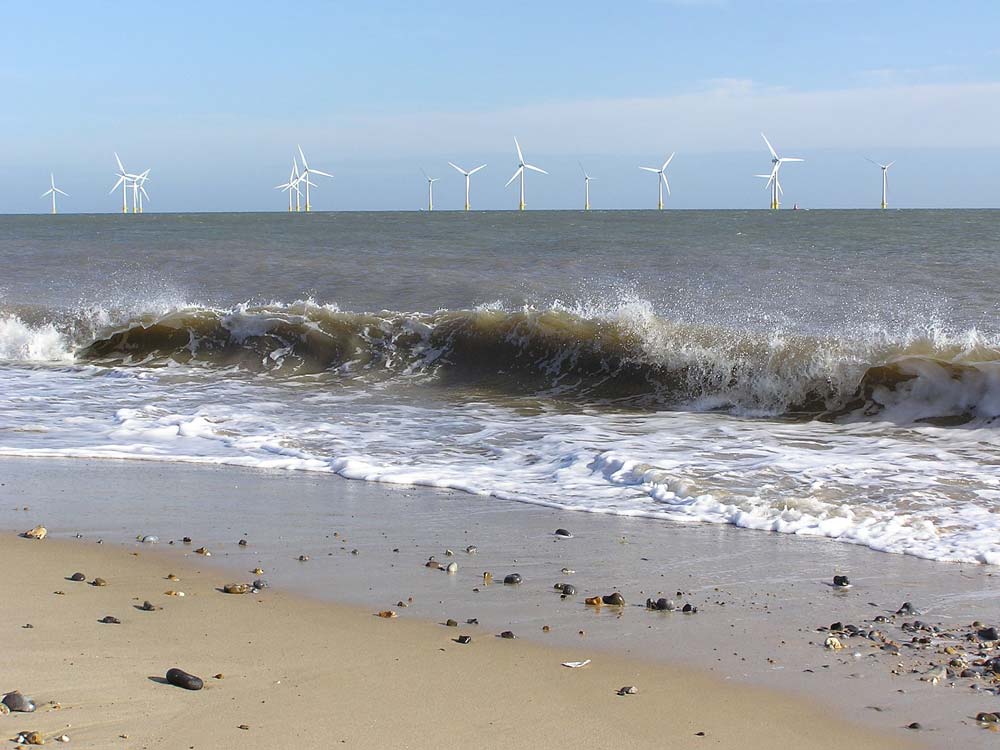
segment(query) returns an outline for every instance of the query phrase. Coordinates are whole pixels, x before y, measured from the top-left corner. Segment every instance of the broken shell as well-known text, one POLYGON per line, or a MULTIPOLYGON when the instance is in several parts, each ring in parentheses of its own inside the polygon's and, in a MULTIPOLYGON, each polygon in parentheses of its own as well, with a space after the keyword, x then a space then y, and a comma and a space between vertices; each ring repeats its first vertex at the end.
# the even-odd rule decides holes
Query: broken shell
POLYGON ((570 575, 575 573, 576 571, 573 569, 566 567, 565 567, 561 569, 562 574, 566 575, 570 575))
POLYGON ((844 648, 843 643, 837 637, 833 636, 828 636, 825 641, 824 646, 828 649, 835 650, 839 650, 844 648))
POLYGON ((395 618, 398 616, 397 613, 391 610, 385 610, 378 613, 378 617, 386 619, 395 618))
POLYGON ((231 583, 229 584, 225 584, 223 588, 224 593, 231 594, 244 594, 248 593, 251 587, 248 583, 231 583))
POLYGON ((452 574, 457 573, 458 569, 458 565, 455 561, 448 564, 446 569, 447 573, 452 574))
POLYGON ((465 548, 466 553, 471 554, 475 554, 479 551, 477 547, 473 545, 470 545, 465 548))
POLYGON ((454 556, 454 552, 450 549, 446 549, 445 552, 445 556, 454 556))
POLYGON ((163 593, 167 596, 178 597, 184 597, 185 593, 182 591, 169 590, 163 593))
POLYGON ((572 538, 573 535, 566 529, 562 528, 555 529, 554 535, 565 538, 572 538))
POLYGON ((639 692, 636 686, 629 685, 621 687, 618 691, 618 695, 624 696, 625 695, 633 695, 639 692))
POLYGON ((180 580, 176 575, 171 573, 166 576, 166 580, 168 580, 176 582, 180 580))
POLYGON ((195 553, 198 554, 205 556, 211 556, 210 552, 207 548, 203 547, 202 547, 195 549, 195 553))
POLYGON ((597 596, 589 597, 584 600, 586 605, 601 607, 603 603, 602 598, 597 596))
POLYGON ((251 572, 255 575, 260 575, 264 574, 264 570, 259 567, 255 567, 251 572))
POLYGON ((103 578, 97 577, 91 583, 92 586, 99 587, 103 587, 108 585, 107 581, 103 578))
POLYGON ((27 531, 26 531, 21 534, 23 538, 40 540, 45 538, 47 534, 47 529, 43 526, 39 525, 27 531))
POLYGON ((303 555, 298 556, 298 561, 303 562, 309 561, 310 557, 307 555, 303 555))
POLYGON ((15 690, 3 696, 2 702, 10 711, 19 712, 34 712, 36 708, 34 701, 30 698, 15 690))
POLYGON ((152 535, 140 536, 140 541, 143 543, 158 543, 159 541, 158 536, 152 535))
POLYGON ((22 732, 17 735, 16 741, 20 743, 31 745, 44 745, 44 737, 39 731, 30 731, 28 732, 22 732))

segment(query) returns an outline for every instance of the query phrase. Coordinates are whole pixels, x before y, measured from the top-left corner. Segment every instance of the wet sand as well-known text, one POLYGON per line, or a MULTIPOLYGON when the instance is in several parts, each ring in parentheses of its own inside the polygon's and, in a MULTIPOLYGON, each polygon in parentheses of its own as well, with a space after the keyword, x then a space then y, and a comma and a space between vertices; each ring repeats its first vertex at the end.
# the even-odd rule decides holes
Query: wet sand
MULTIPOLYGON (((43 522, 51 535, 41 543, 3 535, 4 595, 1 625, 15 647, 0 690, 18 689, 63 708, 0 718, 12 730, 64 731, 80 746, 103 747, 123 733, 134 747, 272 746, 288 741, 388 747, 475 746, 534 747, 569 741, 585 746, 763 747, 789 741, 796 747, 883 747, 960 742, 970 748, 996 740, 972 720, 978 710, 991 710, 998 698, 945 684, 932 685, 890 663, 866 641, 831 653, 817 625, 872 619, 911 599, 927 621, 997 621, 997 589, 991 568, 936 564, 821 540, 554 511, 435 491, 384 487, 327 477, 139 462, 0 460, 0 527, 19 532, 43 522), (174 665, 206 677, 206 689, 193 694, 152 680, 174 665), (272 587, 256 595, 227 595, 216 590, 227 582, 252 580, 259 564, 272 587), (662 595, 698 606, 697 614, 647 612, 644 598, 662 595), (621 590, 629 607, 586 607, 582 598, 621 590), (78 569, 111 582, 103 588, 63 580, 78 569), (826 585, 834 573, 850 573, 854 588, 840 593, 826 585), (460 566, 455 575, 423 567, 429 555, 460 566), (580 595, 562 600, 551 586, 571 581, 580 595), (514 570, 525 578, 519 587, 498 583, 514 570), (559 662, 589 658, 593 664, 573 671, 559 662), (136 610, 145 598, 165 608, 154 613, 136 610), (156 546, 134 542, 140 533, 160 536, 156 546), (570 528, 574 539, 556 539, 555 527, 570 528), (637 685, 638 695, 616 696, 623 685, 637 685), (381 609, 395 609, 396 620, 374 617, 381 609), (163 596, 167 589, 185 590, 184 599, 163 596), (517 633, 514 642, 496 637, 504 629, 517 633), (473 636, 468 646, 453 641, 460 633, 473 636), (213 552, 210 558, 193 553, 201 545, 213 552), (178 584, 163 579, 170 571, 183 578, 178 584), (121 625, 97 622, 110 613, 121 625), (486 569, 497 582, 482 585, 486 569)), ((892 658, 908 664, 937 657, 923 653, 892 658)))

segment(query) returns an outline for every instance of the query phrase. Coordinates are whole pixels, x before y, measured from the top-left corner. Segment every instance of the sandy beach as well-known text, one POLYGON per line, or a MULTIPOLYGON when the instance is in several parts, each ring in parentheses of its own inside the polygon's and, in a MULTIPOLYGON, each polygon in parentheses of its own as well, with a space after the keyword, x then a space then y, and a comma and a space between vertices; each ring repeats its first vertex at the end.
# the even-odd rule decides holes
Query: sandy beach
MULTIPOLYGON (((621 587, 630 607, 586 607, 582 596, 613 590, 608 578, 630 565, 595 542, 585 555, 578 546, 591 534, 620 537, 609 550, 636 552, 604 518, 540 510, 538 519, 519 514, 506 527, 495 518, 455 515, 448 494, 423 491, 418 504, 401 491, 324 477, 125 462, 3 460, 1 561, 12 574, 4 577, 2 626, 16 645, 8 650, 3 691, 20 690, 38 701, 38 712, 1 717, 10 737, 32 728, 51 738, 65 733, 80 747, 269 747, 294 742, 308 746, 437 747, 471 743, 484 747, 540 747, 569 742, 581 747, 774 747, 873 747, 937 746, 939 738, 961 736, 968 746, 994 738, 941 697, 957 693, 907 677, 890 682, 875 666, 822 649, 823 633, 798 632, 803 612, 795 576, 756 580, 752 596, 738 593, 744 582, 712 594, 727 606, 713 606, 695 586, 684 600, 698 602, 698 614, 646 613, 633 587, 621 587), (162 682, 171 666, 204 677, 205 689, 192 693, 162 682), (223 585, 263 577, 272 585, 256 594, 224 594, 223 585), (568 602, 552 592, 544 567, 581 589, 568 602), (261 515, 260 507, 296 496, 298 513, 261 515), (554 542, 550 531, 555 518, 574 523, 575 539, 554 542), (322 528, 300 526, 320 501, 330 506, 322 528), (43 521, 50 533, 42 542, 17 537, 16 533, 43 521), (434 552, 442 562, 459 561, 456 575, 423 567, 434 552), (455 522, 477 540, 475 556, 460 547, 455 522), (523 572, 524 584, 508 587, 499 582, 509 569, 523 572), (560 561, 570 553, 582 570, 561 577, 560 561), (158 534, 159 544, 137 543, 136 533, 158 534), (757 621, 764 618, 776 639, 765 639, 757 621), (244 503, 243 516, 233 518, 229 501, 244 503), (482 570, 495 571, 494 585, 482 586, 482 570), (590 665, 572 670, 561 663, 586 659, 590 665), (454 538, 455 556, 449 557, 442 537, 454 538), (352 515, 360 502, 370 510, 364 519, 352 515), (616 691, 631 684, 639 693, 620 697, 616 691), (384 620, 375 614, 388 608, 399 616, 384 620), (781 640, 789 650, 765 656, 781 640), (506 629, 516 632, 515 641, 497 637, 506 629), (85 582, 66 580, 75 572, 85 573, 85 582), (424 513, 400 515, 401 505, 424 513), (919 719, 922 732, 904 728, 919 719), (161 610, 138 609, 147 600, 161 610), (121 624, 100 623, 109 614, 121 624)), ((806 557, 838 545, 755 536, 793 565, 796 545, 806 557)), ((710 540, 686 528, 688 552, 709 563, 703 544, 728 545, 730 538, 710 540)), ((732 555, 759 555, 752 543, 732 555)), ((945 582, 930 580, 926 595, 945 582)))

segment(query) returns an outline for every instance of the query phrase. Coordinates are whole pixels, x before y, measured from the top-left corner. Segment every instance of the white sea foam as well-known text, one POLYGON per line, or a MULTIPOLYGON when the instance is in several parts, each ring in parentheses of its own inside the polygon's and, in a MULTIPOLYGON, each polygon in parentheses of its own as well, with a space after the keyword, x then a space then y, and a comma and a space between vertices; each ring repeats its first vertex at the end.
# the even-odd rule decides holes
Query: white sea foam
POLYGON ((68 362, 73 360, 72 348, 57 328, 50 323, 30 327, 15 315, 0 315, 0 360, 23 362, 68 362))

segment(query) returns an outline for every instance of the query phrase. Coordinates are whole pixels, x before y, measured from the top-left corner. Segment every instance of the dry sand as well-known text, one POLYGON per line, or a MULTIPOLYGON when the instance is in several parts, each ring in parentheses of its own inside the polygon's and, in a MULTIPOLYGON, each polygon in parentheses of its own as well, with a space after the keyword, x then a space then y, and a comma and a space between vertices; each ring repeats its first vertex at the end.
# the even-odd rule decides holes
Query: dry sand
POLYGON ((849 725, 822 708, 780 693, 727 683, 699 672, 576 648, 551 648, 522 640, 503 640, 481 626, 451 627, 415 620, 402 608, 398 619, 381 620, 370 610, 309 600, 269 589, 259 594, 227 595, 217 589, 235 576, 182 556, 178 548, 133 549, 125 545, 51 539, 31 542, 6 532, 0 536, 0 596, 5 604, 0 619, 5 645, 0 691, 19 689, 39 702, 38 712, 0 717, 5 739, 27 729, 70 736, 73 748, 377 747, 382 748, 536 748, 562 745, 579 747, 884 748, 906 746, 907 737, 881 735, 849 725), (192 693, 161 682, 169 667, 179 667, 205 678, 205 689, 192 693), (66 580, 76 571, 108 580, 106 588, 66 580), (567 669, 559 663, 591 657, 595 660, 583 669, 567 669), (136 609, 146 598, 164 609, 150 613, 136 609), (637 685, 639 694, 621 697, 615 693, 623 685, 637 685), (454 642, 459 633, 474 637, 468 646, 454 642), (105 614, 120 618, 121 624, 100 624, 105 614), (184 599, 164 595, 169 589, 185 591, 184 599), (166 581, 167 573, 176 573, 182 581, 166 581))

